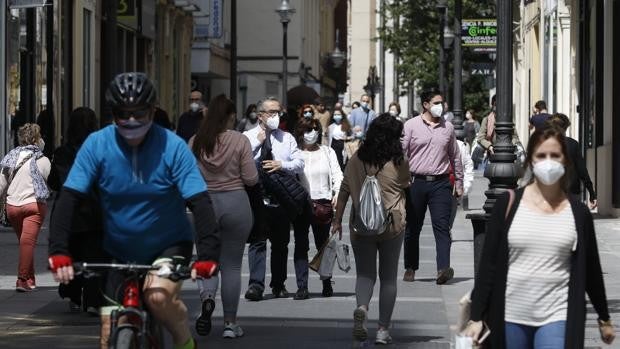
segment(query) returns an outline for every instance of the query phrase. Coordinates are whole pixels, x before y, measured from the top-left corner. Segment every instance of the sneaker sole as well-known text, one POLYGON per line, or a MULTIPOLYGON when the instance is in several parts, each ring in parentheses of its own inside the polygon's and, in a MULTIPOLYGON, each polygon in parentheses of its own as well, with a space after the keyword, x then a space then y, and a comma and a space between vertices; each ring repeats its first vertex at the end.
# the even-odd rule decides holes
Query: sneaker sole
POLYGON ((446 273, 443 274, 438 278, 436 282, 438 285, 442 285, 446 283, 454 277, 454 270, 451 268, 449 268, 446 273))
POLYGON ((366 312, 359 308, 354 311, 354 318, 353 337, 359 341, 365 341, 368 335, 367 330, 364 324, 366 320, 366 312))
POLYGON ((197 333, 201 336, 207 336, 210 332, 212 327, 211 318, 213 312, 215 307, 215 303, 213 299, 209 299, 204 301, 202 305, 202 310, 200 315, 196 321, 195 328, 197 333))
POLYGON ((233 339, 243 337, 243 333, 239 335, 235 334, 233 330, 227 331, 225 330, 223 333, 222 337, 224 338, 233 339))
POLYGON ((390 344, 393 342, 390 340, 375 340, 375 344, 386 345, 390 344))

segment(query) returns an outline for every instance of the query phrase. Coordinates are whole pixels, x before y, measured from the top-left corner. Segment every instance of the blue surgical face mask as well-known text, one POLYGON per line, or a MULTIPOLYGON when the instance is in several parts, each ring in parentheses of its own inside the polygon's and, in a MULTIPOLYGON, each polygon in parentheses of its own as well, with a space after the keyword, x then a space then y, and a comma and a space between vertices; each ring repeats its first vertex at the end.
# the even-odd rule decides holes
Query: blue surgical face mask
POLYGON ((153 121, 149 119, 150 120, 142 122, 134 119, 124 120, 121 119, 116 121, 117 130, 122 137, 127 140, 133 140, 138 139, 146 135, 152 125, 153 121))
POLYGON ((342 120, 342 118, 343 118, 341 114, 334 114, 333 118, 335 123, 338 124, 340 124, 342 120))
POLYGON ((303 116, 308 119, 312 118, 313 117, 313 113, 311 111, 307 111, 303 113, 303 116))

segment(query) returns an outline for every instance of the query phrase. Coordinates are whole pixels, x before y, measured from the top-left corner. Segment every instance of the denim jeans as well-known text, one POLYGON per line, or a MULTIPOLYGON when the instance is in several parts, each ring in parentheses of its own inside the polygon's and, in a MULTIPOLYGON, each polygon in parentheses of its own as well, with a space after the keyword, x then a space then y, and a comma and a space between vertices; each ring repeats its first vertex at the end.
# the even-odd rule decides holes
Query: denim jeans
POLYGON ((319 225, 312 223, 310 208, 308 206, 308 211, 298 217, 293 223, 295 243, 294 252, 294 263, 296 275, 297 287, 300 288, 308 288, 308 262, 309 240, 309 228, 312 227, 316 249, 319 250, 328 239, 329 235, 330 224, 324 225, 319 225))
POLYGON ((266 240, 261 240, 250 243, 248 250, 248 261, 250 273, 249 283, 249 287, 254 287, 263 292, 265 287, 266 261, 266 240))
POLYGON ((564 348, 565 333, 566 321, 556 321, 540 327, 536 327, 507 322, 505 323, 506 345, 506 349, 560 349, 564 348))

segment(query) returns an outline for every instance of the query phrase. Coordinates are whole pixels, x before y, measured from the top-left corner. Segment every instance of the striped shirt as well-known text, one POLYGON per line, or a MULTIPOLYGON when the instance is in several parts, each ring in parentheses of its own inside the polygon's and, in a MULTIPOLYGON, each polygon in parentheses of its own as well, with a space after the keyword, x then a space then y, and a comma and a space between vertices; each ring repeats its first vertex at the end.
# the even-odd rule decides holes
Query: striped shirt
POLYGON ((557 321, 565 321, 567 314, 568 286, 570 275, 570 260, 572 252, 576 250, 577 240, 577 233, 571 206, 567 205, 561 212, 553 214, 539 213, 522 204, 518 208, 508 234, 509 262, 506 290, 505 321, 535 327, 542 326, 557 321))

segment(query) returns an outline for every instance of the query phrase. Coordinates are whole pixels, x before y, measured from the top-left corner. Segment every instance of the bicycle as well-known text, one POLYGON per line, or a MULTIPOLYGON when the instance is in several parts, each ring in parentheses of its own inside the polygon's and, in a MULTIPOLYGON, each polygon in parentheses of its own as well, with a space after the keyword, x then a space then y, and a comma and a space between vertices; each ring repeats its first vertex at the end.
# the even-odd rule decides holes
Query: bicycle
POLYGON ((173 259, 172 268, 167 265, 158 266, 134 264, 104 263, 73 263, 77 274, 82 274, 86 278, 99 274, 94 270, 114 270, 123 272, 124 280, 122 285, 123 293, 122 306, 112 311, 110 316, 111 324, 109 343, 109 349, 163 349, 163 332, 160 324, 153 320, 144 306, 141 282, 150 271, 157 271, 157 276, 163 277, 175 282, 191 278, 191 267, 179 264, 179 260, 173 259), (121 317, 126 317, 126 321, 119 323, 121 317))

